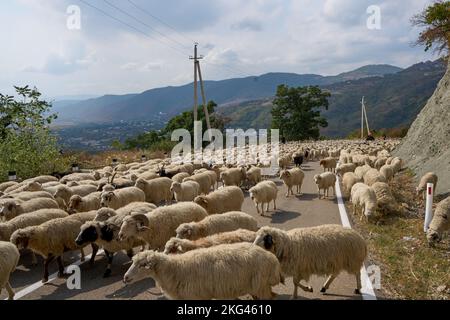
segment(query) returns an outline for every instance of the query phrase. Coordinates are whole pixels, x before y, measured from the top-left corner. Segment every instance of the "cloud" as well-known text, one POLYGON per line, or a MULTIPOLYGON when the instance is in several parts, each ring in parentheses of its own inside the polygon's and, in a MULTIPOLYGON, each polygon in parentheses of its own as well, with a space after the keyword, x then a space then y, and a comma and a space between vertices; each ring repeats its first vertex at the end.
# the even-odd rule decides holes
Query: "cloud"
POLYGON ((251 19, 245 19, 241 21, 232 25, 231 28, 235 30, 241 30, 250 31, 259 32, 263 30, 263 26, 261 21, 259 21, 251 19))
POLYGON ((22 68, 22 72, 39 73, 45 73, 51 75, 61 76, 70 74, 82 70, 89 68, 95 61, 95 51, 84 56, 76 57, 78 56, 73 56, 69 57, 61 54, 51 53, 47 58, 43 66, 39 67, 29 66, 22 68))

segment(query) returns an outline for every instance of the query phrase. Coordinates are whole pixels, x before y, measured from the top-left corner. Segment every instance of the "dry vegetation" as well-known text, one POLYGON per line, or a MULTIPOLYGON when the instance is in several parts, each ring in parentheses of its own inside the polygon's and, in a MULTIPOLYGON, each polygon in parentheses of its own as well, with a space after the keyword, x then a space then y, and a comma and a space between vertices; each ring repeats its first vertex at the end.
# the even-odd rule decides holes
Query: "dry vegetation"
MULTIPOLYGON (((403 212, 394 213, 386 217, 377 224, 368 224, 357 219, 352 219, 354 227, 362 233, 368 241, 369 249, 369 263, 378 265, 381 269, 381 290, 377 292, 381 297, 389 299, 450 299, 450 243, 448 236, 434 248, 430 248, 423 231, 424 215, 424 204, 420 197, 415 196, 415 185, 412 172, 407 170, 399 174, 391 183, 394 196, 404 209, 403 212)), ((435 204, 443 199, 436 197, 435 204)), ((348 206, 348 213, 352 212, 348 206)))

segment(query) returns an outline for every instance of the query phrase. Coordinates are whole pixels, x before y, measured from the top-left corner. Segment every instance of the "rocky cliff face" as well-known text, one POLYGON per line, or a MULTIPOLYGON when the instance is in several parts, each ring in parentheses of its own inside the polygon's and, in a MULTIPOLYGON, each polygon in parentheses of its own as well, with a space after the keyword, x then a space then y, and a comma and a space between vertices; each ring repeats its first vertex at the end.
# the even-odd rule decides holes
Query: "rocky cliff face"
POLYGON ((432 171, 438 175, 439 179, 437 192, 440 194, 450 193, 450 59, 447 71, 433 95, 416 119, 410 129, 407 136, 394 153, 407 161, 407 165, 416 172, 419 179, 424 173, 432 171))

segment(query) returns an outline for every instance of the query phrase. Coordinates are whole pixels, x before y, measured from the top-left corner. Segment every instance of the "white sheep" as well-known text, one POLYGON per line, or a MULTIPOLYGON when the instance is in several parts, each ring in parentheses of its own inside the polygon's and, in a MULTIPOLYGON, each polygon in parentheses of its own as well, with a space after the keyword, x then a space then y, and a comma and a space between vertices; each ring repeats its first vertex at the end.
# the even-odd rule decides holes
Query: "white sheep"
POLYGON ((54 195, 55 198, 62 198, 67 204, 70 202, 70 198, 74 195, 78 195, 82 197, 86 196, 97 191, 97 187, 92 185, 85 185, 72 187, 68 187, 64 185, 59 185, 61 186, 56 187, 56 191, 54 195))
POLYGON ((282 179, 288 190, 286 196, 288 198, 290 194, 294 195, 293 188, 295 185, 297 188, 297 194, 300 194, 303 182, 305 176, 304 172, 300 169, 298 168, 294 168, 294 169, 282 171, 280 175, 280 179, 282 179))
POLYGON ((20 215, 42 209, 48 209, 53 208, 58 209, 59 207, 58 203, 54 200, 47 198, 38 198, 27 201, 18 203, 18 202, 11 200, 4 202, 0 210, 0 218, 3 218, 8 221, 20 215))
POLYGON ((241 186, 241 184, 245 181, 246 177, 246 169, 243 167, 239 168, 234 168, 228 169, 225 171, 221 172, 220 176, 220 180, 223 182, 224 186, 241 186))
POLYGON ((125 218, 121 227, 119 234, 119 240, 124 240, 131 237, 135 237, 144 241, 148 244, 151 249, 158 249, 163 250, 165 245, 170 238, 176 236, 176 231, 179 225, 189 222, 203 220, 208 215, 205 209, 194 203, 186 202, 179 203, 164 207, 160 207, 148 214, 133 214, 125 218))
POLYGON ((9 296, 9 300, 13 300, 15 295, 15 294, 10 284, 9 280, 11 275, 15 270, 19 262, 20 256, 18 249, 12 243, 8 242, 0 241, 0 294, 5 287, 9 296))
POLYGON ((234 211, 218 215, 211 215, 200 221, 181 224, 176 230, 177 237, 192 240, 196 240, 213 234, 236 230, 241 228, 253 231, 257 231, 257 220, 244 212, 234 211))
POLYGON ((165 202, 166 204, 170 203, 173 197, 173 194, 171 190, 172 180, 166 177, 156 178, 152 180, 145 180, 140 178, 136 182, 135 187, 141 189, 145 194, 145 201, 158 205, 162 202, 165 202))
POLYGON ((235 243, 246 242, 253 243, 256 237, 256 232, 244 229, 238 229, 238 230, 216 234, 203 238, 194 241, 186 239, 182 239, 174 237, 172 238, 166 243, 164 253, 167 254, 179 254, 198 249, 202 248, 206 248, 223 244, 230 244, 235 243))
POLYGON ((209 174, 205 172, 203 173, 197 174, 183 179, 183 182, 189 181, 193 181, 197 182, 200 186, 200 194, 204 194, 206 195, 210 193, 211 187, 211 178, 209 174))
POLYGON ((298 296, 298 287, 308 292, 314 292, 312 287, 301 284, 301 280, 308 281, 312 275, 323 276, 329 276, 322 288, 320 292, 325 293, 334 279, 343 271, 345 271, 355 276, 357 285, 355 292, 359 294, 361 289, 361 282, 360 271, 365 259, 367 255, 367 249, 365 241, 356 231, 337 225, 325 225, 321 226, 308 228, 301 228, 285 231, 269 227, 263 227, 257 232, 255 244, 264 248, 275 254, 281 265, 283 276, 293 276, 294 289, 293 296, 295 300, 298 296))
POLYGON ((51 183, 58 182, 58 180, 56 177, 48 175, 41 175, 43 176, 39 176, 25 180, 24 179, 23 183, 37 182, 41 184, 51 183))
POLYGON ((177 174, 173 177, 172 176, 172 181, 175 182, 182 183, 184 179, 190 177, 190 174, 186 172, 181 172, 177 174))
POLYGON ((353 205, 353 211, 356 216, 359 212, 361 215, 361 220, 365 216, 368 220, 373 217, 376 213, 377 205, 377 198, 374 190, 370 187, 363 183, 357 183, 352 187, 351 194, 351 201, 353 205))
POLYGON ((321 197, 321 190, 324 190, 324 198, 328 197, 329 195, 329 189, 332 188, 333 190, 334 195, 336 195, 335 188, 335 186, 337 179, 336 175, 330 172, 324 172, 323 174, 317 175, 314 176, 314 180, 317 186, 319 200, 321 197))
POLYGON ((359 178, 363 179, 363 178, 367 171, 371 170, 372 168, 368 165, 362 165, 364 166, 357 167, 354 172, 359 178))
POLYGON ((30 182, 28 183, 21 183, 17 185, 14 185, 10 187, 5 190, 4 191, 5 194, 12 195, 16 193, 24 192, 29 191, 27 192, 43 191, 42 185, 40 183, 36 182, 30 182))
POLYGON ((131 187, 127 188, 121 189, 110 192, 103 192, 101 195, 101 207, 108 207, 114 209, 118 209, 127 205, 133 202, 144 202, 146 198, 144 192, 140 189, 136 187, 131 187))
POLYGON ((201 206, 210 214, 221 214, 226 212, 235 211, 240 211, 244 202, 244 194, 240 188, 235 186, 227 186, 229 187, 224 187, 211 193, 208 195, 202 195, 195 198, 194 201, 197 204, 201 206))
POLYGON ((394 177, 394 173, 393 166, 391 165, 383 165, 379 170, 381 175, 385 178, 385 180, 389 182, 394 177))
POLYGON ((246 176, 247 180, 250 184, 254 186, 258 184, 258 183, 262 181, 262 172, 261 168, 256 167, 252 167, 246 171, 246 176))
POLYGON ((93 180, 95 181, 100 179, 101 178, 101 174, 98 172, 96 171, 92 173, 73 173, 65 176, 59 181, 63 184, 65 184, 70 181, 78 181, 89 180, 93 180))
POLYGON ((170 190, 174 195, 176 202, 190 201, 194 201, 194 200, 198 195, 200 191, 200 186, 197 182, 193 181, 187 181, 182 183, 174 182, 172 184, 170 190))
POLYGON ((124 282, 129 283, 135 280, 139 273, 143 270, 158 283, 165 295, 171 299, 205 300, 210 299, 236 299, 247 294, 251 295, 256 299, 271 299, 276 297, 271 288, 284 280, 281 274, 280 265, 274 255, 258 247, 248 243, 238 243, 222 245, 191 251, 181 255, 168 255, 151 251, 140 252, 133 259, 133 263, 124 277, 124 282))
MULTIPOLYGON (((64 267, 62 261, 62 256, 65 251, 71 251, 81 249, 74 241, 79 232, 80 228, 85 222, 93 220, 96 214, 95 210, 87 213, 79 213, 63 218, 54 219, 37 226, 33 226, 18 230, 13 233, 11 237, 11 242, 16 245, 19 249, 30 249, 44 258, 44 273, 42 282, 46 283, 49 277, 48 266, 51 261, 56 258, 59 268, 58 277, 64 277, 64 267)), ((94 262, 98 247, 93 245, 93 252, 90 263, 94 262)))
POLYGON ((24 192, 17 193, 10 195, 6 195, 2 197, 0 197, 0 201, 2 199, 16 199, 22 201, 27 201, 38 198, 45 198, 54 199, 53 195, 45 191, 27 192, 28 191, 24 192))
POLYGON ((369 186, 371 186, 375 183, 377 182, 381 182, 386 183, 387 181, 385 177, 376 169, 369 169, 365 174, 363 178, 365 184, 369 186))
POLYGON ((269 210, 270 202, 274 202, 274 210, 276 210, 276 201, 278 193, 278 189, 276 185, 273 181, 264 181, 259 183, 253 187, 249 191, 251 200, 253 201, 256 207, 258 213, 260 213, 259 204, 261 204, 261 215, 264 215, 264 204, 267 204, 267 211, 269 210))
POLYGON ((67 209, 70 214, 73 214, 79 212, 86 212, 100 209, 101 205, 101 193, 99 192, 94 192, 84 197, 78 196, 80 195, 75 195, 71 197, 68 205, 68 209, 67 209))
POLYGON ((332 158, 331 156, 320 161, 320 167, 321 165, 324 169, 324 173, 326 171, 335 172, 337 164, 337 163, 336 159, 332 158))
POLYGON ((4 192, 6 189, 20 185, 19 184, 19 183, 15 181, 10 181, 6 182, 0 183, 0 192, 4 192))
POLYGON ((433 191, 435 192, 437 188, 438 176, 433 172, 429 172, 425 174, 424 174, 420 180, 418 187, 417 186, 416 191, 417 197, 420 193, 421 194, 423 199, 425 199, 426 189, 427 191, 427 184, 431 182, 434 186, 433 191))
POLYGON ((346 173, 349 172, 354 172, 356 168, 356 164, 352 163, 349 163, 345 164, 340 164, 338 168, 336 170, 336 174, 341 177, 346 173))
POLYGON ((433 218, 431 222, 427 231, 427 239, 430 246, 434 246, 435 243, 441 241, 444 233, 450 230, 450 225, 449 221, 450 213, 450 196, 440 202, 439 202, 435 210, 433 218))
POLYGON ((342 180, 343 189, 343 193, 344 197, 349 198, 350 196, 352 187, 357 183, 363 182, 363 179, 358 177, 355 173, 351 172, 348 172, 344 174, 342 180))
POLYGON ((399 211, 400 207, 394 197, 392 193, 391 189, 387 183, 380 182, 376 182, 371 186, 374 191, 376 195, 377 200, 377 204, 379 211, 384 214, 388 214, 394 212, 399 211))
POLYGON ((145 202, 133 202, 129 204, 116 210, 109 208, 102 208, 98 210, 94 221, 98 221, 103 222, 114 216, 121 215, 130 215, 133 213, 141 213, 145 214, 150 212, 156 209, 157 207, 156 205, 145 202))

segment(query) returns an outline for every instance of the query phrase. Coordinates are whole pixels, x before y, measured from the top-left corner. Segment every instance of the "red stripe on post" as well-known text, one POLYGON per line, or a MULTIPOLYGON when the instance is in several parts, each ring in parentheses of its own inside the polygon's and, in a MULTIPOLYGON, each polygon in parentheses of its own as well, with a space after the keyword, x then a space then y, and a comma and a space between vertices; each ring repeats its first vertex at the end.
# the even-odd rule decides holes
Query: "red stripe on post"
POLYGON ((430 186, 428 189, 428 195, 431 195, 432 193, 432 189, 430 186))

